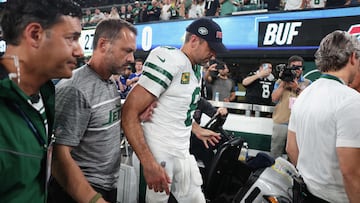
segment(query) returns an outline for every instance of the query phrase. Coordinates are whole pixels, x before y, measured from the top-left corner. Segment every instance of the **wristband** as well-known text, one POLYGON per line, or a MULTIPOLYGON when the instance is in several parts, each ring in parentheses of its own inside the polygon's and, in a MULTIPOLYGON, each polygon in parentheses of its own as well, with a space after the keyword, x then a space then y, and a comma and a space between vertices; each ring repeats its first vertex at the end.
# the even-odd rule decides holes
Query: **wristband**
POLYGON ((90 200, 89 203, 95 203, 103 196, 99 193, 96 193, 90 200))

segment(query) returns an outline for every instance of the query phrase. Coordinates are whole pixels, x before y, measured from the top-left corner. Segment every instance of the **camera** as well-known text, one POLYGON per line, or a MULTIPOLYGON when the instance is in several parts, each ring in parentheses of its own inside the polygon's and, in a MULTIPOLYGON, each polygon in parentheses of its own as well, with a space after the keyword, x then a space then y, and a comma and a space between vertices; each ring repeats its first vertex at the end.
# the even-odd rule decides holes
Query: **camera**
POLYGON ((209 66, 210 66, 216 63, 217 64, 216 69, 218 70, 222 70, 226 67, 224 67, 224 63, 216 59, 213 59, 209 61, 209 66))
POLYGON ((288 66, 285 64, 280 64, 276 66, 276 70, 280 71, 279 72, 279 78, 283 81, 287 82, 291 82, 294 81, 297 75, 296 70, 302 69, 302 66, 288 66))

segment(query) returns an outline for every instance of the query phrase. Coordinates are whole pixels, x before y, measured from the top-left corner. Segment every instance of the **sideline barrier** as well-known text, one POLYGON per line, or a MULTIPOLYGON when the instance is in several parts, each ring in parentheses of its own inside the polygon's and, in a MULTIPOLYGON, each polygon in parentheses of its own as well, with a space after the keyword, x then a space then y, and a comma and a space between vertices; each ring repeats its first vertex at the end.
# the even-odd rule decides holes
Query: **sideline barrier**
POLYGON ((252 110, 255 111, 255 117, 260 117, 260 112, 272 113, 273 112, 275 107, 273 106, 259 105, 253 104, 252 110))
MULTIPOLYGON (((240 110, 245 110, 245 114, 239 114, 229 113, 229 114, 222 128, 235 136, 239 136, 244 138, 248 142, 249 148, 249 156, 255 156, 259 151, 267 153, 270 151, 271 139, 273 124, 272 117, 260 117, 260 112, 271 113, 274 111, 274 106, 259 105, 253 104, 242 103, 228 102, 214 101, 208 100, 212 105, 218 107, 223 107, 240 110), (255 111, 255 116, 251 116, 251 111, 255 111)), ((204 114, 202 117, 201 123, 206 123, 210 118, 204 114)))
POLYGON ((218 107, 222 107, 231 109, 244 110, 245 110, 245 114, 246 116, 250 116, 251 115, 251 111, 253 107, 252 108, 252 104, 243 103, 227 102, 218 101, 208 100, 213 106, 218 107))
MULTIPOLYGON (((249 156, 255 156, 259 151, 267 153, 270 151, 271 139, 273 124, 272 118, 260 117, 251 117, 237 114, 229 113, 225 122, 222 128, 229 133, 237 137, 238 136, 244 138, 248 142, 249 150, 249 156)), ((210 119, 207 115, 203 115, 201 119, 201 124, 207 123, 210 119)))
POLYGON ((251 111, 254 111, 255 113, 255 117, 260 117, 260 113, 262 112, 267 113, 271 113, 273 112, 275 107, 273 106, 261 105, 244 103, 226 102, 218 101, 208 100, 213 106, 218 107, 224 107, 226 108, 240 110, 244 110, 245 112, 245 116, 249 116, 251 115, 251 111))

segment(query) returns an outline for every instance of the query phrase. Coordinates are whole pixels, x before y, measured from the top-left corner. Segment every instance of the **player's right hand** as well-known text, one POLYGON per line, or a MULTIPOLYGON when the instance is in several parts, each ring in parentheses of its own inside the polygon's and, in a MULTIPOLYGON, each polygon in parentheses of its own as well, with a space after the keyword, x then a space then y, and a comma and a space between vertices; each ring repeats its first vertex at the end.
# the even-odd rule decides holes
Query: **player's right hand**
POLYGON ((168 196, 170 194, 170 190, 169 185, 171 182, 170 178, 169 177, 166 172, 165 168, 158 163, 155 162, 150 165, 151 166, 145 167, 144 165, 144 176, 146 181, 149 188, 149 189, 153 189, 156 192, 161 192, 165 191, 168 196))

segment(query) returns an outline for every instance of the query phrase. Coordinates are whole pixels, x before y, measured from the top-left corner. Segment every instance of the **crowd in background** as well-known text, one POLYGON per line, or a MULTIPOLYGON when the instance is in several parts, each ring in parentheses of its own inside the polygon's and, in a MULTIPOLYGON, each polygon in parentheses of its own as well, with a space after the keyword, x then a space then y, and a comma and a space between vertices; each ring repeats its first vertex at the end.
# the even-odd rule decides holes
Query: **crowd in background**
POLYGON ((192 19, 207 16, 226 16, 231 15, 235 12, 241 11, 261 9, 267 9, 268 11, 291 10, 313 9, 330 8, 336 7, 355 6, 359 4, 360 0, 274 0, 160 0, 140 1, 124 0, 118 1, 114 0, 112 1, 79 1, 82 5, 84 14, 83 19, 83 26, 94 26, 101 20, 107 18, 118 18, 123 19, 133 24, 142 23, 153 21, 163 21, 175 19, 192 19))

